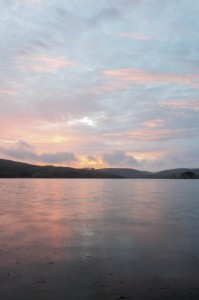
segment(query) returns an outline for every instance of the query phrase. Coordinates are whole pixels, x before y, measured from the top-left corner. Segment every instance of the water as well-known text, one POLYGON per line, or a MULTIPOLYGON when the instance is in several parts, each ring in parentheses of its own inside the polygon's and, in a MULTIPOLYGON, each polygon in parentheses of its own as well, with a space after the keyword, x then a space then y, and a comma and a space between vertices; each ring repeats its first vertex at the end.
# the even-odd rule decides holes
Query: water
POLYGON ((0 179, 0 298, 4 300, 28 299, 43 300, 67 299, 72 300, 127 299, 199 299, 199 189, 198 180, 86 180, 34 179, 0 179))

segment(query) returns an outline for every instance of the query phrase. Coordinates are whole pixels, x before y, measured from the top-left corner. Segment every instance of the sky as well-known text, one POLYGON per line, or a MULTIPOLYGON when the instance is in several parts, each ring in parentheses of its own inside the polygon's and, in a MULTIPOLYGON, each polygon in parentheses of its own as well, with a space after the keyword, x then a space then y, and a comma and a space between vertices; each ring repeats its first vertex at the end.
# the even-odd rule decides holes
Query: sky
POLYGON ((6 159, 44 165, 49 164, 84 168, 123 167, 153 171, 182 167, 199 167, 199 7, 199 0, 44 0, 0 0, 0 157, 6 159))

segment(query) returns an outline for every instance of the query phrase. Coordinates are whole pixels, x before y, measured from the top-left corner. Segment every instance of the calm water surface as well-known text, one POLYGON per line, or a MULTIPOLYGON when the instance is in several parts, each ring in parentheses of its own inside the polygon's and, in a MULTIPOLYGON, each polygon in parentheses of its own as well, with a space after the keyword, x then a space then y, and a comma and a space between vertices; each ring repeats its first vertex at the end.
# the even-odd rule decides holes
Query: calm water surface
POLYGON ((199 180, 91 180, 19 179, 0 179, 0 298, 4 300, 29 299, 41 300, 69 299, 67 300, 106 299, 199 299, 199 180))

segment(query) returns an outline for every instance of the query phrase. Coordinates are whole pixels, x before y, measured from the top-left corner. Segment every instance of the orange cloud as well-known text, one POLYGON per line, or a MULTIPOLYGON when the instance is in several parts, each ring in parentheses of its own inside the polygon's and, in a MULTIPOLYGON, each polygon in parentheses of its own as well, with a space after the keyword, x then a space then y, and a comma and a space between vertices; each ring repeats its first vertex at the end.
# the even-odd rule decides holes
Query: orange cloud
POLYGON ((198 88, 199 86, 199 75, 194 74, 186 75, 172 74, 153 72, 141 70, 131 69, 121 69, 117 70, 108 70, 103 72, 103 73, 106 78, 110 78, 115 80, 124 82, 128 83, 129 82, 142 85, 145 84, 168 84, 172 83, 179 84, 183 84, 196 87, 198 88))
POLYGON ((31 56, 26 56, 18 57, 19 68, 24 71, 28 71, 42 73, 52 73, 57 71, 61 68, 72 67, 79 65, 77 63, 64 59, 66 58, 60 57, 54 57, 42 55, 34 56, 35 55, 31 56))
POLYGON ((99 168, 103 167, 103 162, 101 158, 99 157, 98 157, 94 159, 91 159, 93 158, 88 156, 82 155, 79 156, 79 161, 77 166, 85 168, 85 167, 90 168, 99 168))

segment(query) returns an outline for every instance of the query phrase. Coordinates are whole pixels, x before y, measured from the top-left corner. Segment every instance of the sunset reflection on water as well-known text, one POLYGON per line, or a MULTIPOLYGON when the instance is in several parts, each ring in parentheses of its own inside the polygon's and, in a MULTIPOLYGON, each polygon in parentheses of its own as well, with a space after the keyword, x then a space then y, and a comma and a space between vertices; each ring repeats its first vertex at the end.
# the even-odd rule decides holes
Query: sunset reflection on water
POLYGON ((50 299, 54 299, 70 295, 70 299, 90 299, 104 297, 111 300, 111 293, 119 297, 120 286, 122 281, 128 294, 132 293, 132 281, 136 287, 139 295, 139 285, 144 279, 149 281, 148 287, 153 289, 161 282, 163 286, 171 281, 179 285, 179 280, 194 285, 199 273, 197 266, 199 249, 199 239, 197 234, 199 227, 199 207, 197 197, 199 189, 196 181, 140 180, 83 180, 30 179, 5 179, 0 181, 1 198, 0 205, 0 277, 4 299, 16 300, 15 295, 19 293, 23 295, 21 299, 50 299))

